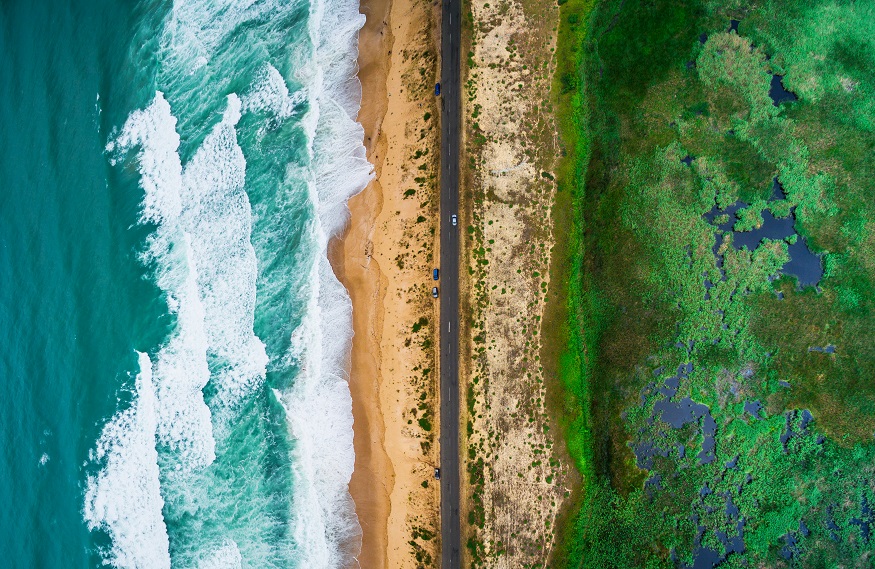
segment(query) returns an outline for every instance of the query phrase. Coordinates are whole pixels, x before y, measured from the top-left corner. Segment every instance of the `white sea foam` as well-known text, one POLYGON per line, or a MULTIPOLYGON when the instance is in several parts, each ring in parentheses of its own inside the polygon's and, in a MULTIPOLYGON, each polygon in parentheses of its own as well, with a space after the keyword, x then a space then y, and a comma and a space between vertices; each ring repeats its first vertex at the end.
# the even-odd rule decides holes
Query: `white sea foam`
POLYGON ((140 147, 141 184, 146 193, 143 203, 142 221, 159 224, 150 239, 149 258, 158 262, 158 285, 167 292, 170 309, 179 312, 180 336, 188 345, 166 347, 167 355, 177 355, 168 366, 168 372, 183 371, 167 382, 176 389, 187 383, 190 392, 201 391, 209 378, 206 352, 216 358, 218 370, 214 375, 223 402, 232 406, 263 381, 267 359, 263 345, 253 333, 255 302, 256 258, 250 241, 251 211, 244 187, 246 163, 237 141, 235 127, 240 118, 242 104, 239 97, 230 94, 224 114, 183 169, 179 156, 179 136, 175 131, 176 121, 164 96, 160 92, 145 110, 132 113, 116 142, 110 145, 110 150, 140 147))
POLYGON ((113 549, 103 552, 107 563, 120 569, 170 569, 169 541, 162 513, 163 500, 160 494, 156 444, 157 418, 156 410, 157 402, 152 377, 151 363, 147 354, 139 353, 140 370, 135 385, 135 395, 130 407, 117 413, 103 429, 92 458, 105 465, 97 475, 88 478, 86 486, 84 515, 90 529, 99 529, 107 532, 113 540, 113 549))
MULTIPOLYGON (((357 33, 364 22, 356 0, 315 0, 310 3, 309 35, 315 49, 296 68, 296 79, 305 87, 291 94, 280 71, 266 63, 242 97, 230 94, 221 120, 213 126, 186 165, 181 164, 176 120, 161 92, 146 109, 133 113, 109 149, 117 159, 126 151, 137 148, 144 197, 141 221, 156 225, 143 258, 155 267, 156 278, 178 323, 156 356, 152 403, 152 451, 138 447, 138 472, 154 481, 153 493, 158 499, 154 522, 164 528, 155 438, 189 475, 169 479, 167 496, 190 493, 176 485, 205 483, 215 454, 215 438, 224 441, 239 403, 264 385, 268 357, 263 344, 254 333, 257 263, 251 240, 252 212, 245 189, 246 161, 237 140, 237 125, 243 113, 269 114, 279 121, 294 117, 308 130, 310 170, 290 168, 287 172, 307 172, 310 196, 316 216, 302 251, 309 253, 308 309, 301 327, 293 333, 292 353, 276 355, 280 364, 294 357, 300 372, 289 389, 274 392, 285 407, 293 444, 290 527, 295 549, 289 553, 298 567, 347 567, 359 550, 361 533, 347 488, 354 465, 351 400, 347 382, 351 331, 351 300, 332 272, 326 253, 329 240, 342 229, 348 218, 347 199, 363 189, 374 173, 364 154, 362 126, 355 122, 362 90, 356 75, 357 33), (201 392, 208 381, 216 388, 212 417, 201 392), (305 96, 309 106, 304 118, 295 115, 305 96)), ((205 0, 176 1, 161 37, 161 76, 164 83, 186 82, 173 101, 195 102, 196 85, 212 88, 207 74, 190 84, 185 78, 217 59, 239 57, 224 51, 233 36, 277 33, 271 23, 255 32, 252 22, 276 22, 271 13, 288 9, 288 3, 254 0, 221 5, 205 0)), ((234 568, 258 562, 262 545, 234 533, 238 541, 186 543, 193 565, 203 569, 234 568)), ((121 522, 141 516, 119 490, 102 495, 102 503, 116 515, 89 518, 89 526, 105 529, 113 539, 112 557, 128 556, 130 525, 121 522)), ((86 510, 94 512, 101 480, 118 480, 109 463, 90 484, 86 510)), ((164 561, 135 566, 169 567, 166 530, 163 547, 152 548, 164 561)), ((182 132, 199 131, 202 126, 184 123, 198 113, 180 115, 182 132)), ((105 429, 123 430, 114 418, 105 429)), ((299 44, 290 50, 296 58, 304 52, 299 44)), ((189 505, 194 516, 200 503, 194 499, 189 505)), ((206 486, 190 489, 192 496, 206 490, 206 486)), ((177 507, 169 496, 168 508, 177 507)))
POLYGON ((183 169, 178 153, 179 139, 169 105, 159 91, 150 107, 131 115, 116 142, 108 148, 113 151, 140 147, 141 185, 145 191, 141 220, 159 225, 149 240, 148 260, 156 260, 159 286, 167 293, 169 306, 179 317, 178 342, 171 341, 162 353, 158 367, 169 375, 159 374, 159 395, 162 418, 165 410, 177 419, 193 411, 176 408, 192 398, 199 411, 200 425, 180 425, 175 434, 164 434, 165 421, 161 421, 163 443, 178 444, 180 437, 204 432, 209 413, 199 393, 210 378, 206 357, 210 355, 215 359, 213 379, 219 390, 220 401, 231 407, 263 381, 267 359, 263 344, 254 336, 253 327, 257 271, 255 253, 250 241, 251 209, 244 188, 246 162, 236 139, 235 127, 241 116, 241 99, 231 94, 222 117, 183 169), (161 397, 165 388, 174 399, 161 397))
POLYGON ((244 96, 242 100, 242 112, 257 112, 268 111, 274 115, 277 119, 282 120, 291 117, 297 105, 304 101, 305 91, 300 91, 292 96, 284 79, 280 73, 274 66, 267 64, 261 71, 253 86, 244 96))
MULTIPOLYGON (((104 529, 113 538, 113 547, 106 556, 120 567, 169 567, 167 537, 162 514, 156 437, 161 446, 168 449, 175 469, 183 471, 206 467, 215 460, 215 443, 210 411, 201 392, 211 377, 206 355, 214 357, 220 404, 233 405, 263 381, 267 357, 262 344, 253 334, 256 268, 254 251, 249 241, 251 211, 243 187, 245 163, 233 129, 240 117, 240 99, 231 95, 221 123, 217 124, 184 170, 178 154, 179 140, 170 106, 160 92, 146 109, 132 113, 108 150, 118 156, 136 147, 144 193, 141 222, 156 224, 143 259, 155 267, 156 283, 164 291, 169 309, 177 315, 175 329, 157 355, 154 385, 148 356, 142 356, 149 365, 138 380, 138 406, 109 422, 97 446, 96 461, 108 456, 107 465, 89 485, 85 513, 90 527, 104 529), (132 464, 148 478, 150 499, 133 500, 125 482, 132 464), (163 545, 145 532, 155 533, 160 521, 163 545), (145 557, 141 547, 154 548, 156 557, 145 557), (151 447, 140 439, 151 436, 151 447), (134 526, 143 521, 143 530, 134 526)), ((133 484, 143 487, 145 479, 132 478, 133 484)))
POLYGON ((184 230, 181 217, 183 210, 181 194, 185 191, 181 163, 178 153, 179 137, 175 129, 176 121, 162 93, 157 93, 153 101, 146 109, 132 113, 111 149, 121 151, 138 148, 142 187, 145 192, 140 222, 157 224, 149 239, 145 259, 156 266, 156 282, 165 293, 169 309, 177 315, 177 325, 170 338, 158 353, 155 368, 159 443, 173 450, 179 467, 185 470, 210 465, 216 457, 210 410, 204 402, 202 390, 211 377, 207 361, 207 338, 204 327, 205 315, 197 286, 198 268, 190 234, 184 230))
POLYGON ((323 231, 329 238, 342 230, 348 219, 347 201, 352 196, 361 191, 373 176, 373 166, 367 161, 363 128, 356 120, 361 100, 361 84, 357 77, 357 35, 366 18, 358 12, 358 3, 350 0, 329 1, 318 0, 313 3, 310 23, 311 37, 316 47, 317 70, 311 89, 318 103, 314 105, 315 127, 312 140, 313 167, 318 197, 318 212, 323 231))
POLYGON ((349 555, 356 553, 360 532, 347 487, 354 467, 351 405, 347 368, 349 344, 352 336, 350 325, 351 303, 346 292, 334 276, 327 259, 323 257, 312 269, 312 295, 307 317, 302 325, 306 327, 305 335, 310 341, 303 358, 305 363, 292 388, 282 396, 291 431, 296 440, 293 465, 296 476, 293 530, 298 550, 297 559, 302 566, 323 567, 343 567, 348 565, 349 555))
POLYGON ((213 552, 203 561, 199 564, 198 569, 242 569, 242 556, 237 545, 233 540, 229 540, 213 552))
MULTIPOLYGON (((167 60, 163 68, 182 70, 190 73, 210 62, 218 48, 226 43, 231 36, 240 32, 243 25, 255 22, 268 22, 277 10, 288 2, 257 0, 242 0, 218 2, 214 0, 184 0, 173 2, 171 13, 165 24, 162 34, 162 44, 167 60)), ((265 33, 262 25, 258 31, 265 33)))
POLYGON ((231 94, 222 119, 205 139, 183 171, 182 227, 190 237, 191 247, 199 269, 197 283, 204 310, 204 321, 210 353, 214 359, 212 381, 217 385, 219 401, 225 406, 233 407, 260 386, 264 379, 268 360, 264 345, 253 332, 256 295, 257 261, 250 237, 252 224, 250 203, 244 188, 246 162, 237 141, 235 127, 241 116, 241 99, 231 94))
MULTIPOLYGON (((354 121, 360 105, 361 87, 356 76, 357 34, 364 22, 364 16, 358 13, 358 3, 350 0, 328 2, 317 0, 311 4, 310 35, 315 47, 315 64, 308 79, 312 107, 303 121, 310 132, 312 169, 311 196, 317 215, 314 229, 318 246, 311 270, 310 301, 302 332, 296 331, 292 338, 308 340, 298 359, 304 362, 293 387, 282 395, 291 431, 296 440, 294 467, 296 476, 293 519, 299 561, 302 566, 323 567, 346 567, 360 548, 360 530, 348 488, 354 464, 351 403, 348 381, 349 352, 352 335, 351 318, 352 308, 349 296, 334 274, 327 259, 328 241, 343 228, 348 219, 347 200, 364 188, 373 175, 372 167, 366 160, 362 126, 354 121)), ((293 345, 292 350, 301 351, 300 346, 293 345)))
MULTIPOLYGON (((211 356, 217 393, 216 402, 225 417, 233 416, 231 409, 263 382, 267 357, 263 345, 253 333, 257 269, 254 250, 250 242, 251 212, 243 186, 245 178, 245 161, 236 140, 235 126, 241 117, 241 100, 235 95, 229 96, 226 111, 184 169, 178 154, 180 140, 169 104, 159 91, 149 107, 131 114, 118 136, 107 146, 117 162, 126 151, 137 149, 144 198, 140 222, 154 224, 143 260, 154 267, 157 285, 164 291, 169 310, 177 316, 175 329, 156 356, 154 389, 150 368, 149 385, 155 396, 150 408, 154 422, 152 453, 139 457, 143 466, 150 461, 158 494, 158 458, 154 446, 154 438, 171 453, 164 463, 181 472, 208 466, 216 459, 211 412, 205 403, 202 390, 212 376, 206 357, 211 356)), ((98 524, 113 537, 113 550, 107 555, 129 567, 126 520, 137 514, 134 503, 113 500, 125 496, 117 491, 97 493, 86 507, 93 511, 96 498, 106 499, 105 507, 116 512, 98 524)), ((113 472, 108 465, 99 475, 112 481, 113 472)))

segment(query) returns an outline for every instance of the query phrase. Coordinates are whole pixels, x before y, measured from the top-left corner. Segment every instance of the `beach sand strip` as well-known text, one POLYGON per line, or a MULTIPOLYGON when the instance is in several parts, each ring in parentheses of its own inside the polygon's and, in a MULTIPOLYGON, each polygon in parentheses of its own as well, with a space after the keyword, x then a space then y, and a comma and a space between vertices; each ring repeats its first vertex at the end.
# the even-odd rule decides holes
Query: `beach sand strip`
POLYGON ((333 268, 352 298, 354 335, 351 355, 350 388, 353 402, 355 467, 349 487, 362 529, 362 547, 358 565, 367 569, 436 567, 439 562, 439 494, 432 472, 440 452, 437 446, 436 331, 436 305, 431 297, 431 267, 437 257, 437 104, 432 92, 437 66, 436 38, 439 4, 420 0, 362 0, 361 10, 368 18, 359 38, 359 75, 364 93, 359 119, 364 128, 368 159, 375 165, 376 177, 363 192, 349 200, 351 220, 345 234, 331 243, 330 254, 333 268))

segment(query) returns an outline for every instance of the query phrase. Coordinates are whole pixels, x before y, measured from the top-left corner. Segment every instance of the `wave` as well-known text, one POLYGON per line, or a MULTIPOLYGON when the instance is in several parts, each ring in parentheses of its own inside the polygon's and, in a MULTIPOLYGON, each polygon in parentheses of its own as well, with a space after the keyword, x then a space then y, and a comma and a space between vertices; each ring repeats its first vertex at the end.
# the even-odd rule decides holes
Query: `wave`
POLYGON ((328 242, 346 226, 349 214, 347 200, 362 190, 373 177, 373 169, 366 157, 363 128, 355 119, 360 107, 361 85, 357 77, 357 34, 365 20, 355 1, 328 2, 317 0, 311 5, 309 28, 317 63, 309 83, 311 108, 304 122, 309 128, 311 165, 310 193, 317 215, 314 229, 319 250, 310 273, 311 295, 307 315, 295 337, 308 339, 304 352, 302 370, 291 389, 282 395, 291 431, 296 440, 296 493, 295 541, 299 545, 302 567, 348 567, 360 550, 361 530, 348 488, 354 465, 351 401, 349 386, 349 358, 352 335, 352 306, 348 293, 335 276, 327 257, 328 242))
POLYGON ((256 79, 252 88, 243 98, 243 112, 270 112, 279 120, 283 120, 292 116, 297 106, 304 101, 304 91, 298 92, 295 96, 291 96, 287 85, 281 74, 274 66, 266 64, 256 79))
POLYGON ((156 569, 170 569, 170 562, 168 534, 162 514, 163 500, 160 493, 158 459, 155 441, 157 429, 157 399, 152 376, 151 362, 147 354, 139 353, 139 373, 136 379, 134 397, 130 407, 117 413, 104 427, 91 457, 92 461, 104 464, 98 475, 87 478, 86 485, 84 515, 89 529, 107 531, 113 542, 112 549, 103 553, 107 562, 116 567, 130 567, 156 569))
MULTIPOLYGON (((169 312, 176 316, 176 324, 167 342, 157 352, 153 378, 151 363, 146 379, 138 380, 138 396, 152 416, 152 446, 139 445, 140 456, 126 455, 124 464, 148 465, 154 494, 160 500, 153 514, 166 526, 162 516, 161 483, 183 484, 197 479, 187 474, 210 466, 216 460, 213 414, 205 402, 204 389, 211 381, 215 392, 213 407, 227 421, 240 401, 255 391, 264 380, 267 357, 263 345, 253 333, 253 324, 257 270, 254 250, 250 242, 251 214, 244 187, 246 163, 236 139, 235 127, 241 116, 241 101, 235 94, 228 97, 225 112, 184 169, 179 154, 180 137, 176 131, 176 120, 163 93, 157 92, 150 106, 131 113, 120 133, 107 147, 115 163, 135 148, 144 193, 140 223, 154 225, 141 260, 154 269, 156 285, 163 291, 169 312)), ((91 528, 107 531, 115 545, 103 557, 118 567, 160 567, 152 559, 145 565, 139 562, 140 555, 128 554, 136 539, 129 539, 129 518, 143 518, 142 507, 111 484, 117 477, 119 459, 106 465, 97 479, 86 500, 86 517, 91 528), (116 514, 95 517, 95 503, 116 514)), ((109 427, 117 440, 138 440, 141 423, 114 420, 109 427)), ((108 443, 100 442, 95 458, 100 460, 108 443)), ((221 420, 217 426, 225 438, 229 427, 221 420)), ((162 547, 169 567, 168 547, 162 547)))
MULTIPOLYGON (((242 60, 232 52, 258 33, 279 37, 275 22, 294 18, 273 18, 273 11, 286 9, 287 3, 250 1, 227 8, 200 1, 175 2, 162 31, 161 80, 168 84, 167 95, 159 89, 147 107, 132 113, 107 148, 114 164, 135 150, 144 195, 139 223, 153 227, 141 259, 150 268, 176 322, 166 341, 156 350, 154 368, 144 353, 135 404, 109 421, 93 455, 102 470, 88 480, 85 511, 89 529, 107 532, 114 546, 103 557, 117 567, 169 567, 171 555, 175 565, 207 569, 251 566, 346 567, 359 552, 361 531, 348 490, 354 463, 351 404, 348 382, 352 308, 348 294, 333 273, 327 258, 328 242, 348 223, 347 199, 363 189, 374 175, 363 145, 363 129, 356 121, 362 91, 356 75, 357 34, 364 22, 356 0, 312 0, 307 21, 309 51, 294 47, 293 93, 283 73, 266 61, 256 67, 240 92, 226 95, 220 119, 201 135, 203 121, 214 122, 215 92, 231 92, 226 76, 194 73, 224 58, 236 64, 242 60), (253 211, 248 192, 270 192, 270 179, 259 189, 247 188, 247 159, 264 175, 267 150, 255 144, 242 149, 237 130, 263 135, 290 121, 305 132, 306 157, 285 167, 285 176, 296 176, 307 188, 305 200, 311 213, 292 261, 276 251, 259 274, 260 259, 253 244, 253 211), (292 319, 299 324, 282 343, 256 336, 257 294, 292 295, 302 300, 303 314, 292 319), (289 449, 265 447, 281 443, 281 436, 257 431, 270 428, 272 411, 262 401, 269 367, 283 378, 272 391, 283 410, 289 449), (274 282, 258 282, 267 274, 276 280, 282 266, 308 275, 294 292, 274 282), (290 482, 279 482, 264 460, 283 460, 290 482), (263 479, 228 480, 223 476, 252 476, 252 468, 266 468, 263 479), (265 344, 289 348, 287 352, 270 353, 265 344), (278 516, 277 501, 286 500, 286 513, 278 516), (123 485, 132 480, 141 496, 123 485), (124 479, 135 466, 138 478, 124 479), (254 495, 234 495, 233 487, 254 495)), ((268 229, 284 226, 288 219, 270 219, 268 229)))
POLYGON ((210 354, 213 358, 212 379, 218 391, 218 397, 224 407, 234 407, 246 396, 258 388, 264 380, 268 358, 263 344, 254 334, 257 267, 256 255, 250 239, 252 225, 250 204, 244 188, 246 162, 237 140, 235 127, 241 116, 241 101, 237 95, 231 94, 221 121, 215 126, 183 170, 183 206, 182 225, 191 237, 191 246, 200 269, 197 280, 205 315, 204 322, 210 354))
POLYGON ((210 411, 205 402, 202 391, 211 377, 207 361, 207 338, 205 330, 205 310, 198 291, 198 264, 192 244, 191 234, 183 229, 184 185, 182 166, 178 153, 179 137, 175 129, 176 122, 162 93, 157 93, 152 103, 145 109, 131 114, 118 137, 108 146, 108 150, 119 154, 138 148, 142 187, 145 193, 139 222, 155 224, 156 228, 149 238, 143 260, 156 267, 156 283, 165 294, 168 309, 177 316, 177 326, 168 342, 158 353, 155 367, 157 402, 157 430, 159 442, 174 451, 181 466, 186 470, 207 466, 215 460, 215 446, 210 411))

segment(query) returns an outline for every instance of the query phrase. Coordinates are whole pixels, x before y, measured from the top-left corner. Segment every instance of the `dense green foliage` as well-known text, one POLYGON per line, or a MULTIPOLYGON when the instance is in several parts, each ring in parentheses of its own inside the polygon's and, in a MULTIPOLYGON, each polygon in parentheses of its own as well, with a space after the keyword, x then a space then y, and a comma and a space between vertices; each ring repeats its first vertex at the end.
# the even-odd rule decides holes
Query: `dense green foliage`
POLYGON ((810 0, 793 2, 641 1, 607 0, 596 5, 563 3, 557 85, 566 158, 559 172, 560 203, 573 209, 558 225, 570 235, 558 257, 567 325, 563 333, 569 349, 557 358, 567 396, 561 410, 569 449, 586 480, 554 563, 561 567, 667 567, 691 564, 697 547, 707 547, 726 559, 722 566, 871 566, 874 545, 865 537, 875 485, 875 294, 875 1, 810 0), (818 287, 801 288, 792 276, 777 277, 796 238, 763 241, 753 250, 734 248, 731 236, 703 217, 716 205, 723 208, 740 200, 748 204, 736 213, 735 232, 759 228, 766 208, 778 218, 794 214, 796 231, 823 260, 824 276, 818 287), (693 372, 681 377, 673 402, 688 398, 707 407, 716 424, 714 459, 710 462, 704 417, 672 429, 656 406, 666 399, 663 382, 691 363, 693 372), (775 105, 769 95, 773 74, 783 76, 783 83, 799 100, 775 105), (726 553, 727 538, 736 535, 742 519, 745 552, 726 553), (651 461, 637 461, 632 448, 651 443, 661 449, 651 461), (772 198, 774 177, 784 189, 782 198, 772 198), (738 30, 729 31, 730 18, 740 20, 738 30))
MULTIPOLYGON (((584 297, 583 278, 583 191, 589 145, 588 135, 589 117, 584 85, 584 65, 590 17, 595 0, 560 0, 560 23, 558 32, 557 65, 553 91, 556 99, 556 115, 564 159, 559 162, 556 174, 557 190, 553 211, 554 233, 568 238, 557 240, 553 249, 548 309, 545 316, 543 361, 547 375, 557 375, 561 381, 561 386, 548 385, 548 404, 558 421, 572 458, 585 483, 591 476, 591 423, 588 411, 590 404, 587 362, 585 346, 594 339, 593 329, 582 325, 584 297)), ((581 500, 590 496, 578 487, 562 520, 558 524, 557 545, 553 554, 554 565, 569 566, 578 555, 575 522, 581 500)))

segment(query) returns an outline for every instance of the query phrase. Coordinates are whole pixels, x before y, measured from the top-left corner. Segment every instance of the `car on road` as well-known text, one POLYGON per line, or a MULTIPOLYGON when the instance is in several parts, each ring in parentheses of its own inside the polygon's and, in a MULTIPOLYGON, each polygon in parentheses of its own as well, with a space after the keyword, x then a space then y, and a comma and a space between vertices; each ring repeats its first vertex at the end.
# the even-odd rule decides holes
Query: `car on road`
POLYGON ((434 268, 433 271, 433 280, 437 281, 438 279, 439 281, 439 270, 438 268, 434 268))
POLYGON ((441 94, 441 85, 439 82, 435 84, 435 96, 440 96, 441 94))
POLYGON ((432 294, 433 298, 438 298, 439 296, 439 292, 438 287, 433 287, 432 290, 432 294))
POLYGON ((434 476, 436 480, 440 480, 440 468, 435 468, 434 471, 434 476))
POLYGON ((458 219, 456 214, 452 214, 451 217, 451 222, 453 226, 457 226, 458 219))

